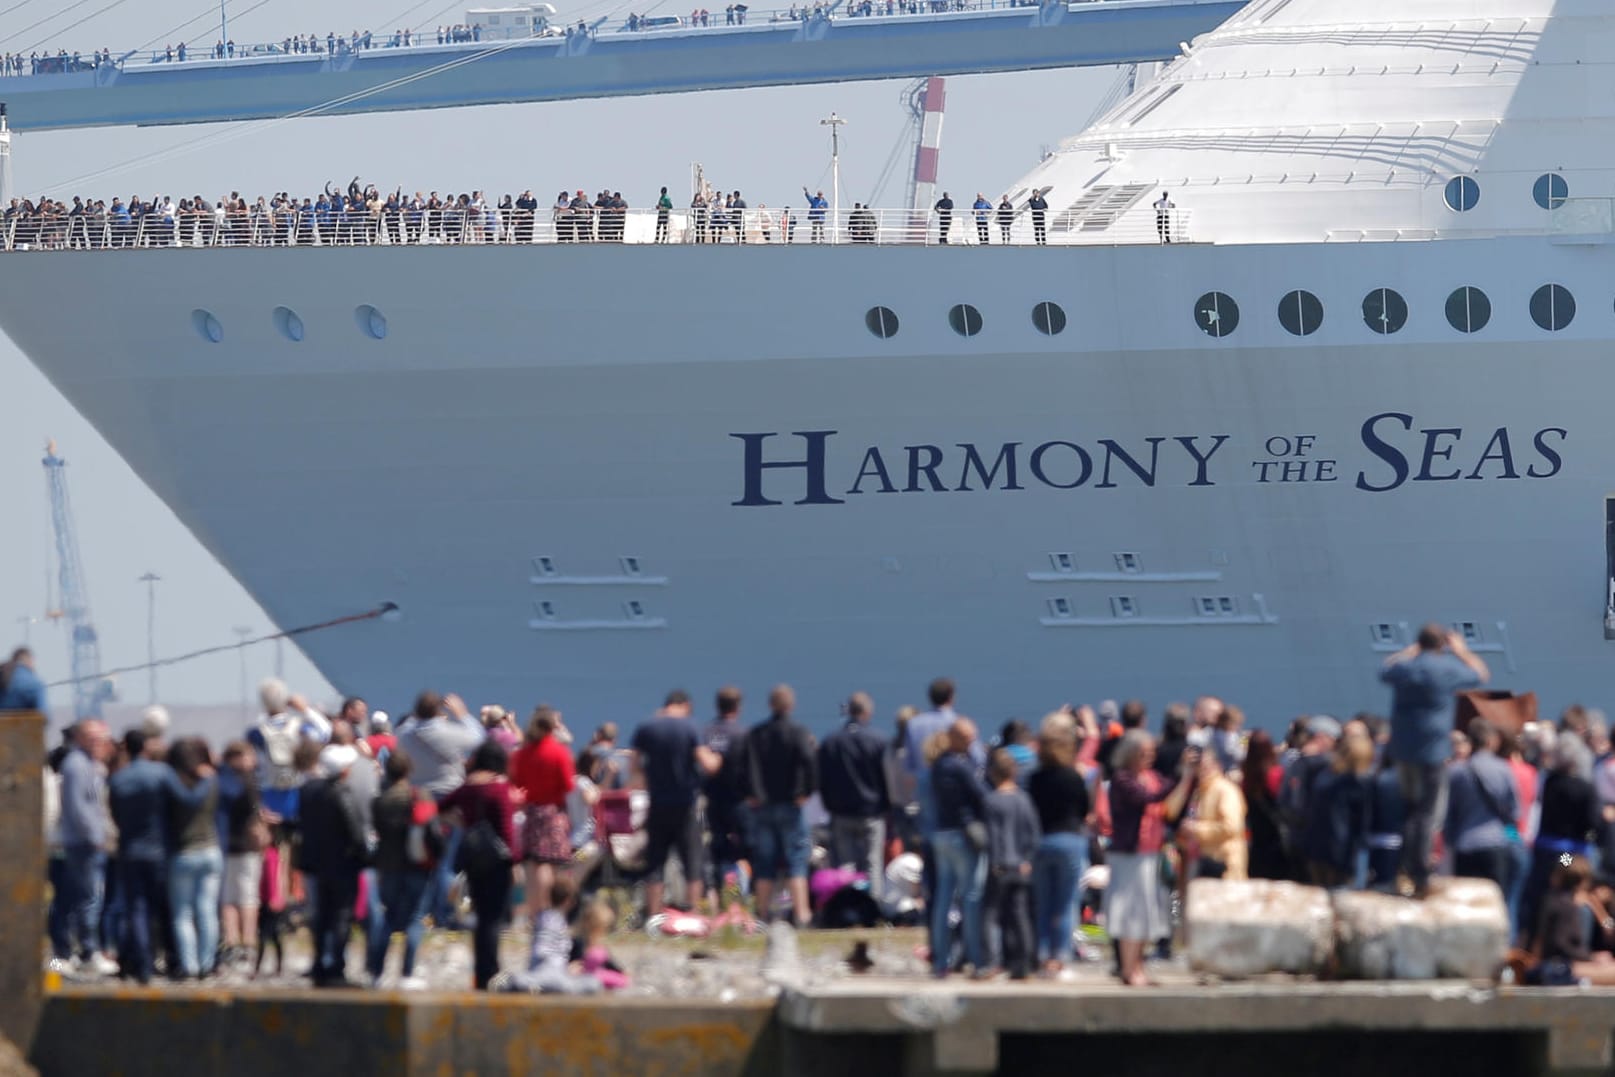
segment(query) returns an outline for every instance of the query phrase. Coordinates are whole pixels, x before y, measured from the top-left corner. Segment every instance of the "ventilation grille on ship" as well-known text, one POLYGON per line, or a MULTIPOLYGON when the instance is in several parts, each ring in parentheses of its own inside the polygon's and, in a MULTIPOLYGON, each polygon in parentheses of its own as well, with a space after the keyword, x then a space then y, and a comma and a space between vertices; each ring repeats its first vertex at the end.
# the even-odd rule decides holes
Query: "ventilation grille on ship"
POLYGON ((1153 188, 1147 184, 1128 184, 1119 186, 1097 186, 1089 189, 1074 203, 1053 220, 1053 229, 1058 232, 1096 232, 1106 230, 1153 188))

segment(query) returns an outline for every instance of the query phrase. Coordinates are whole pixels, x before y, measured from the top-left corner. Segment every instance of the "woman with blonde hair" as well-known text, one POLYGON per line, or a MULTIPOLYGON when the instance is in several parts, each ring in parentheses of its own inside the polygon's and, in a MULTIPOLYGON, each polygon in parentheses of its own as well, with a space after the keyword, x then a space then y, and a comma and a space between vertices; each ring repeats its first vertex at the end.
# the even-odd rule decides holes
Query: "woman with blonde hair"
POLYGON ((1308 813, 1303 825, 1301 845, 1312 884, 1332 889, 1348 887, 1354 878, 1358 851, 1364 847, 1369 829, 1369 812, 1372 801, 1370 776, 1374 765, 1374 743, 1364 730, 1348 728, 1344 736, 1336 743, 1329 768, 1317 778, 1308 802, 1308 813))
POLYGON ((1092 808, 1087 784, 1075 765, 1078 747, 1077 724, 1070 713, 1061 710, 1044 718, 1038 740, 1038 766, 1028 778, 1028 792, 1037 811, 1042 835, 1032 861, 1032 884, 1037 954, 1046 975, 1059 975, 1073 956, 1074 920, 1079 881, 1088 864, 1087 818, 1092 808))
POLYGON ((1199 753, 1196 765, 1197 781, 1187 807, 1187 817, 1178 828, 1179 843, 1198 846, 1198 857, 1193 876, 1241 880, 1246 879, 1248 856, 1246 833, 1247 807, 1243 791, 1224 774, 1224 756, 1209 748, 1199 753))

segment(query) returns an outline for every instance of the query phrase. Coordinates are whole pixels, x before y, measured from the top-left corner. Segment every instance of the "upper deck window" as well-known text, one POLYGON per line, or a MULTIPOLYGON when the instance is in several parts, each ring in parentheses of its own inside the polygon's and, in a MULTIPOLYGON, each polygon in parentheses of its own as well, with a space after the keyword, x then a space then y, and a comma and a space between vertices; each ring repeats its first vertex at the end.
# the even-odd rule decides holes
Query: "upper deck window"
POLYGON ((1533 198, 1538 206, 1547 210, 1556 209, 1569 198, 1568 183, 1564 177, 1556 173, 1546 173, 1537 179, 1533 188, 1533 198))
POLYGON ((1445 201, 1447 206, 1455 212, 1466 212, 1475 208, 1480 199, 1480 189, 1476 180, 1468 176, 1458 176, 1448 181, 1445 190, 1445 201))

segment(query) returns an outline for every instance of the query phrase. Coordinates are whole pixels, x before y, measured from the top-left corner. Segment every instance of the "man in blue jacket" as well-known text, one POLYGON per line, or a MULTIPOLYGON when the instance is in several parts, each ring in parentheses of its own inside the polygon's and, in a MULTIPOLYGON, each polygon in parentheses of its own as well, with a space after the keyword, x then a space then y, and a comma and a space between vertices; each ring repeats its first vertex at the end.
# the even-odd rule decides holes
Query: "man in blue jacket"
POLYGON ((0 711, 31 711, 43 713, 45 709, 45 689, 42 681, 35 671, 33 653, 26 647, 19 647, 13 652, 10 661, 0 666, 0 711))
POLYGON ((1389 657, 1379 677, 1392 688, 1390 755, 1396 765, 1407 809, 1402 852, 1402 868, 1412 885, 1414 895, 1422 897, 1427 890, 1434 834, 1442 827, 1448 793, 1446 763, 1450 751, 1457 692, 1477 687, 1490 679, 1487 664, 1470 650, 1461 636, 1433 623, 1421 629, 1416 643, 1389 657))
POLYGON ((189 789, 161 758, 166 747, 162 740, 136 728, 125 733, 124 743, 131 762, 110 778, 107 784, 112 818, 118 829, 118 870, 126 914, 119 954, 124 973, 147 985, 153 974, 153 950, 149 924, 155 915, 161 924, 168 921, 165 826, 171 804, 193 808, 203 801, 213 786, 208 780, 189 789))

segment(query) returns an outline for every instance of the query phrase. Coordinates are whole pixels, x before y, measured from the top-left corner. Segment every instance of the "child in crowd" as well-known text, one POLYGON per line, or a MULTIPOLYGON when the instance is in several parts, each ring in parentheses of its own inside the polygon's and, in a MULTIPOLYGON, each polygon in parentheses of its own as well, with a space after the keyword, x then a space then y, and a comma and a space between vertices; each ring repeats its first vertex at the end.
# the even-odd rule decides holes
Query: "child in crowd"
POLYGON ((605 990, 618 990, 628 986, 629 977, 612 959, 606 945, 606 939, 615 924, 615 914, 607 902, 597 899, 586 907, 580 919, 583 931, 581 962, 582 971, 598 980, 605 990))
POLYGON ((602 989, 601 980, 583 972, 582 962, 572 962, 573 942, 568 926, 568 917, 577 904, 578 887, 570 875, 562 874, 556 877, 550 889, 550 905, 537 916, 532 939, 528 970, 501 976, 494 983, 492 990, 521 993, 583 995, 598 994, 602 989))
POLYGON ((1024 980, 1029 976, 1034 947, 1030 910, 1030 885, 1033 855, 1042 837, 1034 803, 1017 782, 1017 761, 1009 750, 1000 747, 991 754, 987 769, 988 782, 994 788, 987 797, 985 810, 988 838, 989 879, 986 907, 997 922, 1001 939, 1002 963, 1014 980, 1024 980))
POLYGON ((266 948, 273 947, 275 959, 275 976, 281 976, 283 969, 282 921, 286 903, 281 849, 271 841, 263 851, 263 861, 259 884, 258 938, 253 970, 255 979, 261 970, 266 948))

